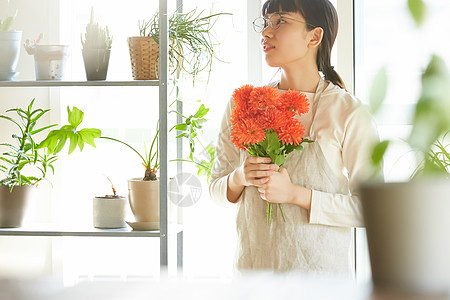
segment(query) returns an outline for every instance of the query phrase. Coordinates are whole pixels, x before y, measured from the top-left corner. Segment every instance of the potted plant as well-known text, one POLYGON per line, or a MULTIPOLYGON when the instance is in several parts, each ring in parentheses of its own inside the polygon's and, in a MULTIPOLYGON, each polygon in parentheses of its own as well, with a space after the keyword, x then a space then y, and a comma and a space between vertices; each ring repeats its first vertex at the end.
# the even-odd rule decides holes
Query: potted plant
MULTIPOLYGON (((194 81, 198 73, 204 70, 211 71, 212 62, 214 58, 217 58, 214 50, 213 35, 213 27, 217 18, 221 15, 226 15, 229 13, 219 13, 202 16, 203 12, 198 13, 196 9, 186 13, 175 13, 170 16, 169 21, 169 57, 170 65, 172 69, 171 74, 176 73, 177 79, 182 71, 192 76, 194 81)), ((157 79, 159 70, 159 15, 157 11, 151 19, 139 22, 140 37, 129 37, 128 40, 132 69, 133 79, 157 79)))
POLYGON ((138 155, 142 164, 145 169, 144 177, 134 178, 128 180, 128 193, 129 203, 137 223, 131 222, 127 223, 134 228, 151 230, 152 229, 159 229, 160 216, 159 211, 160 189, 159 187, 160 183, 157 173, 159 169, 159 129, 157 124, 156 132, 151 142, 150 148, 147 152, 147 148, 144 142, 145 153, 143 155, 133 147, 127 143, 115 138, 102 136, 100 138, 117 142, 124 145, 138 155))
MULTIPOLYGON (((450 286, 450 238, 447 231, 450 226, 448 214, 450 210, 450 182, 447 175, 443 176, 438 164, 447 168, 448 162, 439 153, 446 152, 444 147, 438 147, 443 144, 436 141, 444 134, 450 130, 450 84, 447 66, 443 60, 434 54, 422 76, 421 94, 416 106, 412 130, 407 141, 408 145, 423 158, 423 162, 410 181, 385 183, 378 182, 366 183, 361 186, 361 197, 367 233, 374 285, 431 294, 447 293, 450 286)), ((376 77, 372 89, 371 105, 377 109, 383 101, 387 85, 386 71, 382 70, 376 77)), ((382 141, 373 148, 372 160, 380 168, 383 156, 392 141, 382 141)), ((421 23, 425 6, 422 1, 409 1, 409 6, 416 21, 421 23)))
POLYGON ((82 52, 85 68, 87 80, 106 80, 112 42, 112 35, 110 38, 108 27, 103 28, 96 22, 94 22, 94 11, 91 7, 90 23, 86 27, 86 31, 85 36, 81 35, 81 42, 83 47, 82 52))
POLYGON ((8 16, 4 19, 0 19, 0 80, 13 80, 17 76, 19 72, 15 72, 20 52, 20 47, 22 35, 22 31, 10 30, 15 18, 15 14, 14 16, 8 16))
MULTIPOLYGON (((37 122, 46 114, 51 110, 47 109, 33 109, 34 98, 25 110, 21 108, 8 109, 6 113, 17 113, 18 120, 6 115, 0 115, 0 119, 6 120, 16 125, 19 132, 11 134, 17 144, 5 143, 1 143, 0 146, 8 147, 8 151, 3 153, 0 157, 0 171, 4 174, 4 178, 0 182, 0 227, 20 227, 22 223, 28 200, 39 182, 45 179, 47 174, 50 170, 54 173, 54 168, 53 164, 58 158, 54 155, 63 149, 66 140, 62 141, 54 138, 52 132, 49 133, 45 140, 40 143, 36 142, 35 137, 38 133, 58 125, 54 124, 38 128, 36 128, 37 122), (38 170, 38 175, 26 175, 26 167, 33 166, 38 170), (53 149, 58 151, 47 151, 43 148, 47 145, 54 145, 53 149)), ((70 153, 74 150, 77 144, 82 149, 85 143, 95 146, 93 140, 99 133, 94 129, 84 129, 77 132, 76 128, 79 124, 75 124, 76 120, 69 119, 70 125, 65 125, 66 130, 71 134, 68 138, 71 142, 70 153)))
POLYGON ((116 228, 121 228, 126 227, 125 221, 126 209, 126 197, 121 196, 117 195, 116 190, 111 180, 107 177, 108 181, 110 181, 113 194, 109 195, 94 197, 93 200, 93 223, 94 227, 99 228, 109 229, 116 228))
POLYGON ((35 72, 36 80, 61 80, 65 79, 66 73, 65 75, 66 66, 69 54, 69 45, 41 45, 39 44, 42 38, 43 38, 43 34, 41 33, 36 40, 32 42, 27 39, 24 45, 25 49, 29 55, 34 55, 35 65, 35 72))

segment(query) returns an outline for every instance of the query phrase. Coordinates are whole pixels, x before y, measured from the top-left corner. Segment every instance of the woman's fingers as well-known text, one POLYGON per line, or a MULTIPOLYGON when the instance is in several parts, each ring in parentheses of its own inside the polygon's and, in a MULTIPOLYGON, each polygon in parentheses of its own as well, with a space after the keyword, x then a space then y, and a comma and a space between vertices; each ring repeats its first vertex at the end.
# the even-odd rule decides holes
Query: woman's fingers
POLYGON ((248 157, 245 161, 243 165, 243 169, 245 184, 246 186, 253 185, 260 185, 268 182, 269 177, 274 173, 274 171, 278 169, 278 166, 275 164, 271 164, 271 159, 267 157, 248 157))
POLYGON ((268 157, 250 157, 246 159, 249 163, 256 164, 269 164, 271 161, 272 160, 268 157))
POLYGON ((267 183, 270 179, 269 177, 263 177, 265 178, 254 179, 253 181, 253 185, 258 186, 262 185, 267 183))

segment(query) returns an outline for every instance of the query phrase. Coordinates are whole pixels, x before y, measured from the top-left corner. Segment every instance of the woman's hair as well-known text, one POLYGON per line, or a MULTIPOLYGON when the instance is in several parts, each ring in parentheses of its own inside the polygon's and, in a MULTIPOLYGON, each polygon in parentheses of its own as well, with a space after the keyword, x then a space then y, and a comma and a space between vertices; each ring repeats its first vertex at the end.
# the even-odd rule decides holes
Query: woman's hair
POLYGON ((326 80, 330 81, 342 88, 345 89, 345 85, 342 79, 331 65, 331 51, 337 35, 338 29, 338 15, 332 3, 328 0, 267 0, 262 7, 262 15, 264 16, 271 13, 280 12, 296 12, 301 14, 306 21, 308 30, 312 30, 316 27, 321 27, 323 30, 323 37, 317 53, 317 59, 316 61, 319 72, 320 70, 324 75, 326 80))

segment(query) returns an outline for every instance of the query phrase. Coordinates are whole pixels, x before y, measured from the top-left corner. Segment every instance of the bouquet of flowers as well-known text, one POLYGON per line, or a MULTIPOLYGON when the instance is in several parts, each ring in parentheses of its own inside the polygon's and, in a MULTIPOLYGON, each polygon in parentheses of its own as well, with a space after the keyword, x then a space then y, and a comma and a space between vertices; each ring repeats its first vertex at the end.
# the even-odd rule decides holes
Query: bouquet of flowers
MULTIPOLYGON (((286 156, 294 150, 303 150, 302 142, 313 142, 303 137, 305 129, 298 119, 294 118, 296 114, 300 115, 309 111, 309 103, 305 94, 295 90, 289 90, 280 95, 276 89, 270 86, 256 87, 249 85, 244 85, 234 91, 232 97, 234 101, 234 106, 230 118, 232 123, 231 136, 231 140, 236 147, 240 149, 245 150, 252 156, 266 157, 271 157, 272 162, 281 167, 286 160, 286 156)), ((266 211, 266 219, 268 224, 270 224, 273 214, 272 202, 267 202, 266 211)), ((278 204, 284 221, 287 221, 281 204, 278 204)))

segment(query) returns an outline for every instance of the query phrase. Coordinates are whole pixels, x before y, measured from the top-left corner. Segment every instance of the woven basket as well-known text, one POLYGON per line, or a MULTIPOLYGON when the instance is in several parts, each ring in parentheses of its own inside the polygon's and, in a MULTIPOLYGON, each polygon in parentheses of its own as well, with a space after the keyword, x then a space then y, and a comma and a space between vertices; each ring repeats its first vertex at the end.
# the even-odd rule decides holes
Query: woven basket
POLYGON ((158 79, 159 69, 159 46, 152 37, 129 37, 128 40, 129 50, 131 62, 132 72, 133 78, 136 80, 154 80, 158 79))

